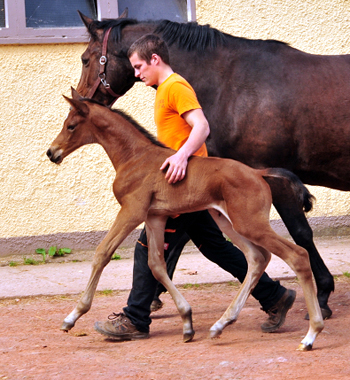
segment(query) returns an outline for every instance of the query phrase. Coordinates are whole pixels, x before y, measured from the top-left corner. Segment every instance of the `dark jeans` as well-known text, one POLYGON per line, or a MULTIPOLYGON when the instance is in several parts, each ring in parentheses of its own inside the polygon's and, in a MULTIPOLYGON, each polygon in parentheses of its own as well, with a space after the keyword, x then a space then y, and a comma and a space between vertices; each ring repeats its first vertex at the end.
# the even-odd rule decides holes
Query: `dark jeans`
MULTIPOLYGON (((207 210, 193 213, 185 214, 173 219, 169 218, 166 225, 165 236, 165 243, 169 245, 165 251, 165 257, 170 263, 174 269, 183 247, 187 240, 186 233, 204 256, 230 273, 243 283, 248 267, 243 253, 231 243, 226 240, 207 210)), ((135 247, 134 259, 133 280, 132 288, 127 302, 128 306, 124 308, 124 312, 139 331, 148 332, 151 321, 150 314, 150 306, 155 295, 158 282, 157 282, 148 266, 148 253, 146 232, 144 228, 135 247)), ((286 289, 277 281, 271 279, 264 273, 252 293, 262 306, 263 310, 267 311, 279 301, 286 289)))

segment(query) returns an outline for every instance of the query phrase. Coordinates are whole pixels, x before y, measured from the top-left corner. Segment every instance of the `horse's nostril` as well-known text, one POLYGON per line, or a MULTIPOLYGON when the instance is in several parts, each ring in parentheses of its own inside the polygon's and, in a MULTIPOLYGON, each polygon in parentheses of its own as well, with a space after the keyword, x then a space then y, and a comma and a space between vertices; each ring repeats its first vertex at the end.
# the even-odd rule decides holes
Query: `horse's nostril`
POLYGON ((57 164, 61 162, 61 154, 58 154, 58 152, 55 152, 55 150, 52 151, 50 147, 46 153, 51 162, 55 163, 57 164))

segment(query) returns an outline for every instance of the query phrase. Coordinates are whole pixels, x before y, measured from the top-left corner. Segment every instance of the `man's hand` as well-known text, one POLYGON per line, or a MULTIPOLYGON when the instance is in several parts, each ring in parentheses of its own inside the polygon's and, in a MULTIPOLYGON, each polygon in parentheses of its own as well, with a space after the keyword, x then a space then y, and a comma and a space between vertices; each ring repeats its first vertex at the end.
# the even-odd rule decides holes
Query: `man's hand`
POLYGON ((182 180, 185 176, 189 157, 197 151, 204 143, 210 132, 209 126, 207 120, 204 115, 202 109, 196 109, 185 112, 182 116, 192 129, 188 138, 184 145, 179 149, 177 153, 167 158, 160 168, 161 171, 169 165, 165 178, 168 179, 168 183, 175 183, 182 180))
POLYGON ((182 153, 180 149, 176 154, 173 155, 166 159, 160 168, 160 170, 164 170, 168 165, 168 169, 166 173, 165 178, 168 179, 168 183, 172 184, 182 180, 185 177, 188 160, 187 156, 182 153))

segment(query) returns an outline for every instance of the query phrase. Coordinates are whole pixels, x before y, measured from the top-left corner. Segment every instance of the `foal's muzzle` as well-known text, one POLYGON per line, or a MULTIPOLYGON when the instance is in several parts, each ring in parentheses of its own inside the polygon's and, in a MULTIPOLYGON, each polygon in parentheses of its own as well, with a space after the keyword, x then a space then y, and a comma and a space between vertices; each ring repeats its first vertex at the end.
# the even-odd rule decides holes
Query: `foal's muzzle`
POLYGON ((62 155, 62 149, 54 148, 55 147, 50 147, 46 153, 48 157, 52 162, 56 164, 60 164, 62 161, 63 160, 62 155))

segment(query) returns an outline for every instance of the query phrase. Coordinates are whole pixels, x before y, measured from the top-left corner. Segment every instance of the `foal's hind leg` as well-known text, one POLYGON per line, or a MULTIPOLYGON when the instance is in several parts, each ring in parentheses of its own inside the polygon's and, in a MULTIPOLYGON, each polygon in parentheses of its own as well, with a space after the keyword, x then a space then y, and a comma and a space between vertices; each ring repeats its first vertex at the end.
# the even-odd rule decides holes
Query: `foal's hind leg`
POLYGON ((248 268, 246 276, 237 294, 223 315, 210 329, 210 337, 215 338, 219 336, 227 325, 231 324, 237 320, 239 314, 252 290, 254 289, 270 260, 271 255, 268 251, 256 246, 246 239, 241 236, 233 229, 230 221, 221 213, 214 210, 209 211, 221 230, 229 236, 233 244, 239 247, 245 255, 248 263, 248 268))
POLYGON ((190 305, 177 289, 168 276, 166 265, 164 258, 164 230, 167 217, 148 216, 146 223, 147 240, 149 249, 148 253, 149 257, 148 262, 153 275, 168 291, 172 297, 183 321, 183 338, 184 342, 188 342, 192 340, 195 333, 192 322, 192 311, 190 305))
POLYGON ((268 225, 265 229, 262 227, 257 230, 252 240, 264 247, 285 261, 292 269, 296 274, 301 284, 310 318, 310 323, 308 333, 302 341, 298 349, 302 351, 307 351, 312 349, 312 346, 317 336, 322 330, 324 326, 323 318, 317 298, 312 278, 312 273, 307 252, 305 249, 294 244, 276 234, 268 225))
POLYGON ((324 325, 322 313, 316 295, 311 268, 308 255, 306 250, 288 241, 277 235, 274 237, 284 245, 282 253, 275 250, 273 252, 284 260, 293 270, 296 274, 302 287, 309 316, 310 321, 308 333, 299 345, 298 350, 303 351, 310 351, 317 336, 323 329, 324 325))

